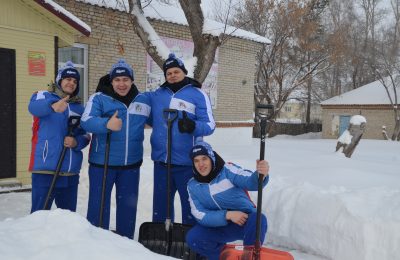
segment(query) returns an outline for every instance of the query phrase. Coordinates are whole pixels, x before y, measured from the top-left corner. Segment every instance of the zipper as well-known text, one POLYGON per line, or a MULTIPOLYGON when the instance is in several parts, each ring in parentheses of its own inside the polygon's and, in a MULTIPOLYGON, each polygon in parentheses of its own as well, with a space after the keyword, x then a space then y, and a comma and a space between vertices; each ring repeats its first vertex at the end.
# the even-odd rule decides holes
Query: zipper
MULTIPOLYGON (((170 108, 172 99, 173 99, 176 94, 188 86, 191 85, 190 83, 184 86, 176 92, 175 93, 167 87, 166 86, 166 90, 170 92, 171 96, 170 104, 169 104, 168 108, 170 108)), ((165 157, 166 155, 164 162, 167 163, 168 155, 167 156, 168 150, 168 141, 167 139, 166 146, 166 152, 167 150, 165 157)), ((172 145, 171 147, 171 153, 172 151, 172 145)), ((170 114, 169 116, 168 114, 168 120, 169 118, 170 114)), ((171 131, 171 135, 172 137, 172 133, 171 131)), ((168 129, 166 130, 168 131, 168 129)), ((168 132, 167 133, 168 136, 168 132)))
MULTIPOLYGON (((126 119, 127 117, 126 124, 126 131, 125 148, 125 157, 124 164, 127 165, 128 153, 128 143, 129 135, 128 137, 129 129, 129 107, 127 106, 122 102, 118 100, 111 97, 113 100, 118 102, 122 104, 126 109, 126 119)), ((135 99, 136 98, 132 99, 135 100, 135 99)))
POLYGON ((127 106, 126 117, 126 134, 125 151, 125 165, 127 165, 128 154, 129 140, 129 109, 127 106))

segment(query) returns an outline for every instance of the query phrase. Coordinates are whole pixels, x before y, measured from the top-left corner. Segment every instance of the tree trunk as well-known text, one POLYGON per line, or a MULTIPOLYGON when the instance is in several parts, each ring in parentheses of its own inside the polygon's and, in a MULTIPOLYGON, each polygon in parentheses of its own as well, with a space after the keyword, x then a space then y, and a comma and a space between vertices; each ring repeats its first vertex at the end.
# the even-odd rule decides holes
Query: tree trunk
POLYGON ((395 126, 391 139, 391 140, 395 141, 394 140, 400 141, 400 120, 398 117, 395 124, 395 126))
POLYGON ((307 100, 306 117, 306 124, 309 125, 311 121, 311 99, 312 81, 312 77, 309 77, 308 81, 307 79, 307 100))
MULTIPOLYGON (((200 4, 201 0, 180 0, 179 2, 183 10, 188 23, 194 45, 193 57, 198 58, 194 70, 194 78, 198 80, 201 84, 205 80, 214 61, 216 51, 221 42, 220 37, 209 34, 203 34, 204 18, 200 4)), ((161 69, 163 64, 168 57, 164 57, 166 53, 171 52, 162 41, 154 41, 148 33, 149 29, 153 35, 157 34, 154 29, 144 16, 140 0, 128 0, 130 19, 135 30, 147 52, 161 69)))
POLYGON ((200 4, 202 2, 199 0, 178 0, 185 14, 189 27, 193 41, 194 45, 194 51, 193 56, 197 58, 196 66, 194 70, 194 78, 200 82, 204 82, 214 61, 216 51, 221 42, 219 37, 208 34, 203 34, 204 18, 200 4))
POLYGON ((342 151, 346 157, 350 158, 351 157, 363 134, 365 130, 366 124, 364 123, 359 124, 361 125, 356 125, 350 124, 348 130, 345 131, 339 139, 340 140, 343 135, 347 135, 349 134, 352 136, 350 144, 340 141, 338 141, 336 147, 336 151, 343 147, 342 151))

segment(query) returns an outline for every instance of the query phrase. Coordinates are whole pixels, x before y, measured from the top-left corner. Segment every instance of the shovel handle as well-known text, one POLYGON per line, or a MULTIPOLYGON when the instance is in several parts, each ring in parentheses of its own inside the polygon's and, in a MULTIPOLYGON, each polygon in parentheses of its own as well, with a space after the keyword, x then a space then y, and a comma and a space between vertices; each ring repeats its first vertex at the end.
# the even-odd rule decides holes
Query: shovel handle
MULTIPOLYGON (((64 158, 66 153, 67 147, 63 146, 63 148, 58 161, 57 164, 56 169, 46 197, 45 200, 43 208, 45 210, 49 210, 48 205, 50 201, 50 198, 55 186, 55 184, 59 175, 64 158)), ((73 130, 80 125, 80 116, 70 116, 68 119, 68 132, 67 136, 73 137, 73 130)))
POLYGON ((164 114, 162 115, 164 115, 164 119, 168 122, 173 122, 178 116, 178 110, 176 109, 172 109, 168 108, 163 110, 164 114))
POLYGON ((111 130, 108 130, 107 132, 106 139, 105 156, 104 161, 104 165, 102 183, 101 198, 100 202, 99 217, 99 226, 97 227, 103 228, 103 218, 104 208, 105 198, 106 182, 108 171, 109 154, 110 150, 111 136, 111 130))
POLYGON ((168 231, 170 226, 171 226, 170 201, 170 196, 171 168, 171 164, 172 142, 172 124, 175 119, 177 119, 178 115, 178 110, 176 109, 172 109, 168 108, 163 110, 163 114, 164 118, 167 122, 167 195, 167 208, 165 226, 166 224, 166 231, 168 231))
MULTIPOLYGON (((256 237, 254 255, 254 260, 259 260, 260 254, 261 242, 261 215, 262 199, 263 179, 263 175, 259 174, 258 179, 258 186, 257 207, 256 230, 256 237)), ((265 114, 259 113, 260 123, 260 160, 264 160, 265 156, 265 144, 266 136, 267 120, 273 116, 274 106, 269 104, 265 105, 260 104, 256 106, 258 110, 263 109, 267 109, 269 113, 265 114)))

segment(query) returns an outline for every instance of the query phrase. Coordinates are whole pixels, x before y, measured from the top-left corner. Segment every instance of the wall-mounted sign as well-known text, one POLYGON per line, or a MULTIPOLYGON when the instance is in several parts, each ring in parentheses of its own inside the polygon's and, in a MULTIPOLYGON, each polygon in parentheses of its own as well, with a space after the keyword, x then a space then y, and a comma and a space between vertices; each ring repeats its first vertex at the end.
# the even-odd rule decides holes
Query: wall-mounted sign
POLYGON ((28 69, 29 75, 34 76, 45 76, 46 72, 46 61, 45 52, 33 51, 28 51, 28 69))

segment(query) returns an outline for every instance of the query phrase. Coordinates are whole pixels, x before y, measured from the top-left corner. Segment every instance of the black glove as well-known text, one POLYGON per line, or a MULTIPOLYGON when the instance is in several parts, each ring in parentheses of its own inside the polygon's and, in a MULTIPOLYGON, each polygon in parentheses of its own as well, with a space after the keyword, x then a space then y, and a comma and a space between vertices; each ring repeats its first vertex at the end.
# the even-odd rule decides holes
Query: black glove
POLYGON ((178 127, 180 132, 183 133, 192 133, 195 129, 195 121, 194 121, 187 117, 187 115, 186 111, 182 111, 183 118, 179 119, 178 122, 178 127))

